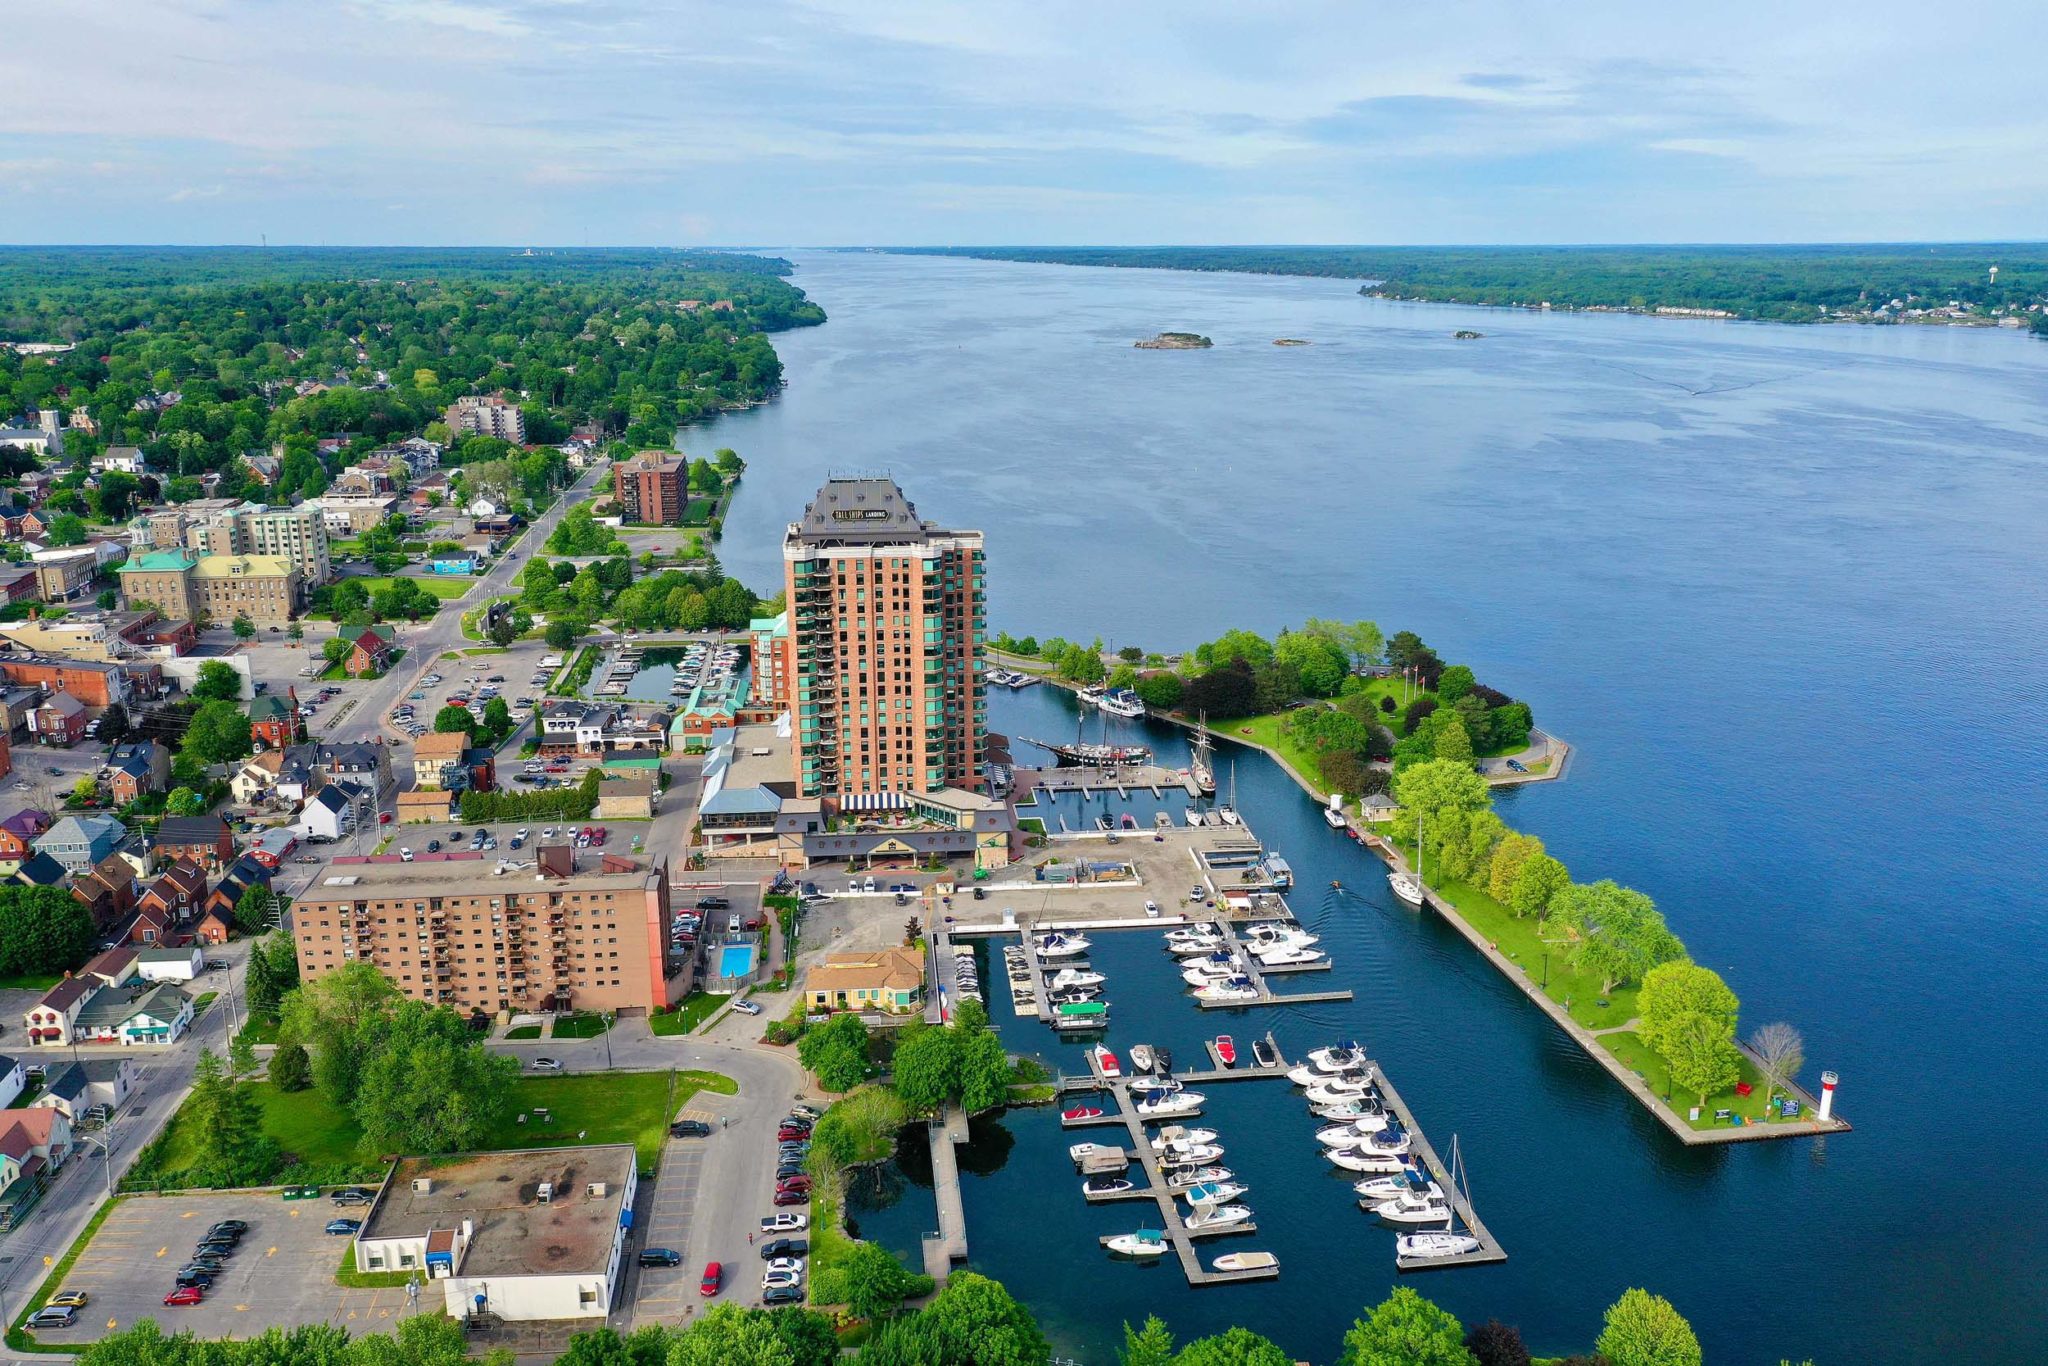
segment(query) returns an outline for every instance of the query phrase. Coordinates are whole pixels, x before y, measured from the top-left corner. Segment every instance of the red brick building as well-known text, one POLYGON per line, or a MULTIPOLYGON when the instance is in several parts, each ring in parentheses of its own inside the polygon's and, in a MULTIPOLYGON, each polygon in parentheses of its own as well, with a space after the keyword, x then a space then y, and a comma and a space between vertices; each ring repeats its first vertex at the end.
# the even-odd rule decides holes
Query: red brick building
POLYGON ((343 638, 352 638, 353 648, 344 663, 344 672, 351 677, 359 677, 383 671, 392 661, 394 643, 374 627, 364 627, 352 637, 345 632, 343 638))
POLYGON ((203 867, 223 867, 235 858, 232 833, 226 821, 217 815, 196 817, 166 817, 158 828, 152 848, 156 856, 174 861, 189 860, 203 867))
POLYGON ((687 464, 680 456, 654 451, 647 451, 613 465, 614 489, 623 521, 630 524, 682 525, 688 502, 687 464))
POLYGON ((295 687, 288 687, 284 696, 266 694, 253 699, 249 707, 253 735, 259 744, 268 749, 282 749, 296 742, 301 719, 295 687))

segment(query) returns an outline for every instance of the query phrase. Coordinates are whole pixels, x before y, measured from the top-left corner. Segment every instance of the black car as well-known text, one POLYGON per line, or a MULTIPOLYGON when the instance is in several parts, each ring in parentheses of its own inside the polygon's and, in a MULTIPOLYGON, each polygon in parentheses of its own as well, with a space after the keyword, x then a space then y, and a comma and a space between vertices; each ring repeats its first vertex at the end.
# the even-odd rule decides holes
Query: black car
POLYGON ((224 1268, 225 1263, 223 1259, 217 1256, 196 1256, 187 1263, 186 1269, 202 1270, 217 1274, 224 1268))
POLYGON ((765 1260, 786 1256, 797 1257, 807 1256, 808 1250, 808 1243, 806 1239, 785 1237, 772 1240, 761 1245, 761 1257, 765 1260))
POLYGON ((174 1284, 181 1288, 190 1287, 207 1288, 211 1286, 215 1278, 212 1272, 196 1268, 181 1269, 175 1278, 174 1284))
POLYGON ((336 1206, 370 1204, 373 1198, 372 1193, 361 1188, 350 1187, 338 1189, 332 1192, 330 1198, 336 1206))
POLYGON ((441 841, 437 840, 429 840, 427 847, 427 852, 438 852, 442 849, 441 841))
POLYGON ((804 1293, 800 1287, 792 1285, 779 1285, 767 1289, 763 1292, 762 1299, 763 1306, 775 1306, 801 1303, 804 1293))
POLYGON ((779 1180, 806 1174, 805 1164, 801 1162, 792 1162, 779 1165, 776 1171, 776 1175, 779 1180))
POLYGON ((710 911, 718 911, 729 910, 731 906, 730 900, 721 896, 707 896, 699 899, 696 904, 697 910, 710 911))
POLYGON ((239 1237, 248 1232, 251 1226, 246 1222, 239 1220, 224 1220, 216 1223, 209 1229, 209 1236, 228 1236, 239 1237))
POLYGON ((707 1123, 697 1120, 678 1120, 670 1125, 670 1135, 677 1137, 709 1137, 712 1131, 707 1123))
POLYGON ((679 1267, 682 1263, 682 1255, 674 1249, 649 1247, 642 1249, 638 1256, 639 1265, 643 1267, 679 1267))
POLYGON ((230 1256, 237 1250, 238 1240, 224 1236, 210 1236, 196 1243, 195 1253, 216 1253, 222 1256, 230 1256))

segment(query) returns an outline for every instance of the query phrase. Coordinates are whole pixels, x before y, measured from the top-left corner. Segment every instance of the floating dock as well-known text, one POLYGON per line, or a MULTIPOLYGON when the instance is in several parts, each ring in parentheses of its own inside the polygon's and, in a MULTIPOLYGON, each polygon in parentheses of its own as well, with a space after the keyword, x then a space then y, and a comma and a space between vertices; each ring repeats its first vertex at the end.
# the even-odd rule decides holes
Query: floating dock
POLYGON ((1240 940, 1235 927, 1229 919, 1219 917, 1216 921, 1231 950, 1244 964, 1242 975, 1251 981, 1258 994, 1256 999, 1245 1001, 1212 1001, 1195 997, 1196 1004, 1206 1010, 1251 1008, 1257 1006, 1287 1005, 1351 1001, 1354 994, 1348 989, 1276 995, 1266 981, 1267 975, 1276 971, 1328 970, 1331 965, 1327 957, 1317 965, 1282 965, 1279 969, 1263 967, 1240 940))
POLYGON ((943 1286, 955 1264, 966 1261, 968 1250, 965 1216, 955 1146, 969 1141, 969 1128, 965 1111, 957 1102, 949 1102, 941 1118, 927 1124, 939 1229, 937 1233, 921 1240, 926 1273, 943 1286))
MULTIPOLYGON (((1443 1269, 1505 1262, 1507 1253, 1474 1212, 1468 1197, 1454 1181, 1450 1171, 1415 1121, 1412 1113, 1377 1061, 1367 1060, 1386 1106, 1397 1118, 1410 1136, 1410 1156, 1425 1168, 1445 1194, 1460 1224, 1481 1246, 1472 1252, 1451 1257, 1433 1258, 1396 1257, 1396 1269, 1403 1272, 1443 1269)), ((1420 1230, 1421 1226, 1400 1226, 1395 1232, 1420 1230)))

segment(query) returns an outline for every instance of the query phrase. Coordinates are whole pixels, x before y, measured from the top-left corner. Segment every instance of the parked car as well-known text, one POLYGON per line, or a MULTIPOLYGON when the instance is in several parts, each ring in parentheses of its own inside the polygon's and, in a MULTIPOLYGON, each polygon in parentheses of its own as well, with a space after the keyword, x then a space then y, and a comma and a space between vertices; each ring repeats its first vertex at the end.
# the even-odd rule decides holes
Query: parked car
POLYGON ((643 1267, 679 1267, 682 1263, 682 1256, 678 1251, 666 1248, 649 1247, 641 1250, 638 1256, 638 1264, 643 1267))
POLYGON ((90 1297, 86 1291, 68 1290, 51 1297, 46 1303, 46 1307, 71 1308, 81 1308, 89 1305, 90 1297))
POLYGON ((781 1213, 763 1217, 760 1222, 760 1231, 765 1234, 800 1232, 807 1229, 809 1219, 806 1215, 794 1213, 781 1213))
POLYGON ((800 1257, 808 1254, 808 1243, 806 1239, 785 1237, 771 1240, 761 1246, 761 1255, 764 1260, 780 1257, 800 1257))
POLYGON ((373 1199, 372 1193, 359 1187, 337 1189, 331 1193, 330 1199, 336 1206, 365 1205, 371 1203, 373 1199))
POLYGON ((251 1226, 246 1221, 235 1219, 217 1221, 209 1230, 209 1235, 223 1235, 239 1237, 247 1233, 251 1226))
POLYGON ((361 1231, 362 1224, 360 1220, 344 1218, 338 1218, 328 1222, 325 1226, 325 1233, 332 1235, 353 1235, 361 1231))
POLYGON ((175 1277, 174 1284, 180 1288, 202 1289, 211 1285, 214 1279, 214 1273, 201 1269, 188 1267, 180 1270, 175 1277))
POLYGON ((765 1288, 762 1297, 762 1305, 770 1307, 802 1303, 804 1296, 804 1290, 799 1285, 779 1285, 765 1288))
POLYGON ((714 1261, 707 1265, 700 1281, 700 1295, 707 1297, 716 1296, 721 1289, 723 1270, 719 1262, 714 1261))
POLYGON ((751 1016, 761 1015, 763 1007, 749 999, 742 998, 733 1002, 732 1007, 736 1012, 751 1016))
POLYGON ((809 1204, 809 1190, 783 1189, 778 1189, 773 1198, 772 1202, 776 1207, 809 1204))
POLYGON ((547 1057, 538 1057, 531 1060, 529 1065, 531 1070, 537 1071, 558 1073, 564 1070, 563 1063, 558 1059, 547 1057))
POLYGON ((731 905, 730 899, 720 896, 707 896, 699 899, 696 904, 696 908, 700 911, 717 911, 728 910, 731 905))
POLYGON ((670 1134, 675 1137, 709 1137, 712 1132, 711 1128, 706 1122, 695 1120, 679 1120, 670 1125, 670 1134))
POLYGON ((196 1286, 181 1286, 165 1296, 162 1302, 165 1306, 188 1306, 200 1304, 203 1299, 203 1290, 196 1286))
POLYGON ((71 1327, 76 1319, 76 1312, 73 1308, 52 1306, 38 1310, 27 1320, 26 1327, 31 1330, 40 1330, 71 1327))

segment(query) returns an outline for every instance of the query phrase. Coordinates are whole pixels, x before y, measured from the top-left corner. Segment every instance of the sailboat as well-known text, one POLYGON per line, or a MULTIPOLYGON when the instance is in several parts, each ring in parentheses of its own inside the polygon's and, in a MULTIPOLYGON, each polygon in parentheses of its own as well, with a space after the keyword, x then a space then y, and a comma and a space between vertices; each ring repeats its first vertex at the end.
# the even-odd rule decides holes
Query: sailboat
MULTIPOLYGON (((1477 1237, 1456 1230, 1456 1205, 1452 1205, 1443 1213, 1444 1225, 1442 1229, 1398 1235, 1396 1239, 1397 1258, 1411 1260, 1440 1260, 1466 1255, 1480 1250, 1482 1245, 1477 1237)), ((1470 1198, 1457 1136, 1453 1135, 1450 1165, 1451 1193, 1469 1207, 1470 1198)))
POLYGON ((1420 908, 1423 903, 1426 889, 1423 879, 1423 846, 1424 834, 1421 816, 1418 810, 1417 831, 1417 857, 1413 872, 1393 871, 1388 874, 1389 885, 1397 899, 1413 908, 1420 908))
POLYGON ((1216 787, 1212 755, 1212 748, 1206 725, 1206 713, 1202 712, 1198 714, 1198 729, 1191 747, 1190 775, 1200 795, 1213 796, 1216 787))

